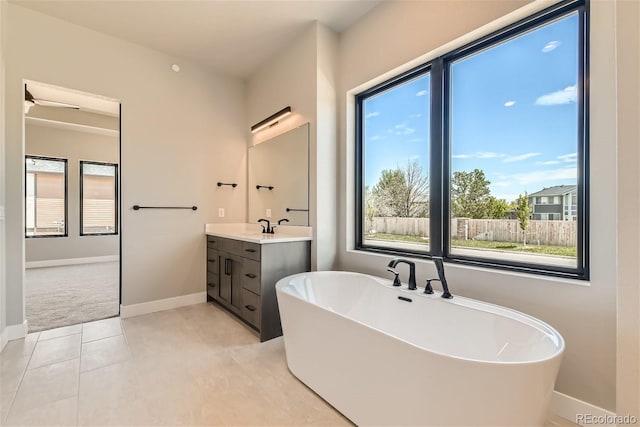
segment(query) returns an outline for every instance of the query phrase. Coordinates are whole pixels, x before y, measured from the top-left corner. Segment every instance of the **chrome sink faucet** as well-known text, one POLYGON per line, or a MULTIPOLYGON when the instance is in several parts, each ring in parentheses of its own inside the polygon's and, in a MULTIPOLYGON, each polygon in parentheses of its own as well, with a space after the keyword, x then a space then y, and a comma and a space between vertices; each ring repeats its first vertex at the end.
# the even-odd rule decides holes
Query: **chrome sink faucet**
POLYGON ((444 271, 443 258, 434 256, 432 259, 436 267, 438 275, 438 279, 428 279, 426 285, 424 293, 429 294, 433 294, 433 290, 431 282, 435 281, 439 281, 441 284, 443 289, 442 298, 450 299, 454 297, 449 291, 447 282, 445 276, 444 271))
MULTIPOLYGON (((389 269, 394 269, 398 264, 403 263, 409 265, 409 271, 408 290, 415 290, 417 289, 415 273, 415 263, 405 259, 397 258, 390 261, 388 265, 389 269)), ((394 286, 399 286, 398 276, 395 272, 395 270, 392 270, 393 273, 396 274, 394 281, 394 286)))

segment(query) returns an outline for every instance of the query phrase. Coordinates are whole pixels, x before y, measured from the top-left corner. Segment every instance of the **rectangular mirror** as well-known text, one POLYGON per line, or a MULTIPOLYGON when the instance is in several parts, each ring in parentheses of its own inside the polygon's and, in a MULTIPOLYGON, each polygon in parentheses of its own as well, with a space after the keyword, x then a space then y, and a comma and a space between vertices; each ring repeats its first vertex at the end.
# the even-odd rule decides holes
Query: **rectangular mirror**
POLYGON ((255 223, 261 218, 265 218, 274 223, 281 219, 285 218, 290 221, 285 225, 309 226, 309 198, 308 193, 309 179, 308 174, 309 154, 309 124, 307 123, 248 149, 248 180, 249 184, 248 217, 248 222, 255 223))

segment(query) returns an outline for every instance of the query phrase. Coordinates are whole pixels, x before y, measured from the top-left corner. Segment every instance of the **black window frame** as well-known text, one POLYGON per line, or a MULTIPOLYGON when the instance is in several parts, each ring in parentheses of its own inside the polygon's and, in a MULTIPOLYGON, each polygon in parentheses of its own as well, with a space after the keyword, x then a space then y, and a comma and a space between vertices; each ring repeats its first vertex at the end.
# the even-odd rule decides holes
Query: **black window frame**
POLYGON ((118 175, 119 165, 116 163, 93 161, 89 161, 81 160, 79 163, 79 236, 113 236, 119 234, 119 184, 118 175), (85 164, 89 164, 103 166, 111 166, 115 168, 114 177, 114 191, 115 196, 114 201, 115 205, 114 212, 114 232, 96 233, 85 233, 84 230, 83 218, 84 204, 83 202, 84 198, 84 186, 83 179, 84 177, 83 168, 85 164))
POLYGON ((519 272, 589 281, 589 92, 588 88, 589 62, 588 24, 589 8, 588 0, 566 0, 523 19, 436 58, 355 95, 355 250, 401 256, 430 259, 434 256, 443 257, 446 262, 519 272), (501 260, 479 256, 465 256, 451 253, 450 221, 451 145, 448 125, 450 121, 450 67, 454 61, 469 56, 573 13, 578 13, 578 71, 577 94, 578 121, 577 232, 577 267, 572 268, 553 265, 501 260), (365 244, 363 231, 364 217, 363 155, 364 151, 364 104, 367 99, 417 77, 425 73, 431 73, 430 132, 429 152, 430 156, 430 238, 428 251, 416 251, 365 244))
MULTIPOLYGON (((24 227, 24 234, 26 239, 53 238, 63 238, 68 237, 68 159, 47 156, 31 155, 25 155, 25 164, 28 159, 52 161, 62 162, 64 165, 64 230, 63 234, 39 235, 27 235, 27 178, 28 172, 26 166, 24 172, 24 218, 25 222, 24 227)), ((37 221, 37 218, 33 220, 37 221)))

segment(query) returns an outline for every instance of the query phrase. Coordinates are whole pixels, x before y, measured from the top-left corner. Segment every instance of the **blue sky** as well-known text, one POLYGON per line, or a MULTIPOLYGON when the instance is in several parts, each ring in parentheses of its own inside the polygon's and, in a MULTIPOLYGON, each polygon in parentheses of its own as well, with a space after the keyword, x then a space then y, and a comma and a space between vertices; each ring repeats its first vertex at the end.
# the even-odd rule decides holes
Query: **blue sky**
MULTIPOLYGON (((493 195, 510 201, 526 191, 532 193, 549 186, 576 183, 577 119, 578 112, 576 103, 578 23, 577 15, 571 15, 522 36, 453 63, 451 70, 451 136, 452 148, 451 165, 453 171, 469 171, 477 168, 485 171, 493 195)), ((430 76, 426 75, 366 100, 364 105, 365 125, 365 185, 374 186, 382 170, 403 167, 410 160, 417 160, 428 174, 430 76)))

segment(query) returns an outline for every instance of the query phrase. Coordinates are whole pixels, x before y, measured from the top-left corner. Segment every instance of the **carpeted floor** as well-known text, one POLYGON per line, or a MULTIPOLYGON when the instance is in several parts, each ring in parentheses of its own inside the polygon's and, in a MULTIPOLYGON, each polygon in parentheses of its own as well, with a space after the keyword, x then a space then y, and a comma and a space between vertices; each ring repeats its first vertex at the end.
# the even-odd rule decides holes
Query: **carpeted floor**
POLYGON ((26 269, 25 296, 26 317, 29 324, 29 332, 35 332, 48 329, 112 317, 119 314, 119 262, 104 262, 98 263, 51 267, 26 269))

